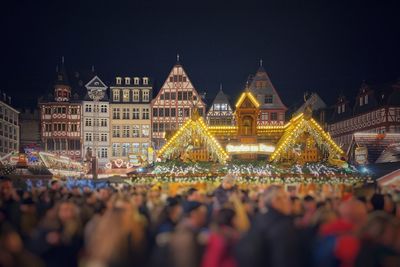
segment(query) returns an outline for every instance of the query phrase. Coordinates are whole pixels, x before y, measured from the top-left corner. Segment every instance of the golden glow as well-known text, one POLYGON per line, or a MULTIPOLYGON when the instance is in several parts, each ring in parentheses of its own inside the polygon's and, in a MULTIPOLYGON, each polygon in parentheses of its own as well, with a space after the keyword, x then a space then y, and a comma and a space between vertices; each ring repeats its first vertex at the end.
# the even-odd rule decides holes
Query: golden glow
POLYGON ((257 144, 236 144, 238 145, 228 144, 226 147, 226 151, 229 153, 266 153, 266 154, 274 152, 275 148, 274 146, 261 143, 257 144))
POLYGON ((219 155, 220 161, 225 162, 228 158, 229 157, 225 150, 221 147, 217 140, 212 135, 208 129, 202 117, 198 117, 198 118, 194 120, 192 119, 188 119, 184 124, 172 137, 158 152, 158 156, 160 156, 169 148, 177 145, 175 142, 177 138, 181 136, 185 130, 195 129, 196 125, 200 125, 200 126, 204 133, 206 135, 211 139, 212 145, 216 147, 219 155))
POLYGON ((246 97, 247 96, 250 100, 256 107, 257 109, 260 105, 259 102, 257 100, 253 95, 251 92, 246 91, 245 93, 244 91, 235 105, 237 109, 243 102, 246 97))

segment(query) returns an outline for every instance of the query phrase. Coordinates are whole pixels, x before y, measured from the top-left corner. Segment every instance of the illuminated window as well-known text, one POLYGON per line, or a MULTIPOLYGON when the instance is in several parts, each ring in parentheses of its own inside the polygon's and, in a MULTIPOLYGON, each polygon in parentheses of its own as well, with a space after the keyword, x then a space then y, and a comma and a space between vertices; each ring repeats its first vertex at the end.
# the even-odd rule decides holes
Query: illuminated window
POLYGON ((148 85, 148 77, 143 77, 143 83, 144 85, 148 85))
POLYGON ((115 138, 119 138, 120 136, 120 126, 116 125, 114 125, 113 128, 113 137, 115 138))
POLYGON ((132 119, 140 119, 140 113, 139 108, 133 108, 132 111, 133 111, 132 115, 132 119))
POLYGON ((139 153, 140 145, 139 143, 132 143, 132 153, 137 154, 139 153))
POLYGON ((122 156, 127 156, 129 152, 130 148, 130 144, 128 143, 123 143, 122 146, 122 156))
POLYGON ((143 108, 142 111, 142 119, 149 119, 150 115, 149 117, 150 110, 149 112, 149 108, 143 108))
POLYGON ((150 99, 150 94, 149 90, 143 90, 143 101, 144 101, 148 102, 150 99))
POLYGON ((115 157, 120 156, 120 144, 118 143, 113 143, 112 146, 112 156, 115 157))
POLYGON ((113 101, 120 101, 120 90, 118 89, 113 89, 113 101))
POLYGON ((123 102, 129 102, 130 98, 129 89, 124 89, 123 92, 123 102))
POLYGON ((134 84, 137 85, 139 84, 139 77, 134 77, 134 84))
POLYGON ((149 137, 150 131, 150 126, 148 125, 142 125, 142 137, 149 137))
POLYGON ((125 77, 125 84, 129 85, 130 83, 130 78, 129 77, 125 77))
POLYGON ((120 77, 116 77, 116 83, 117 85, 121 85, 122 81, 122 78, 120 77))
POLYGON ((139 100, 139 90, 135 89, 134 91, 133 89, 133 100, 134 102, 138 102, 139 100))
POLYGON ((273 121, 277 121, 277 113, 276 112, 272 112, 271 115, 271 120, 273 121))
POLYGON ((123 111, 122 115, 122 119, 129 119, 130 115, 129 116, 130 112, 130 109, 128 108, 123 108, 122 111, 123 111))
POLYGON ((113 119, 120 119, 120 108, 113 108, 113 119))
POLYGON ((139 125, 133 125, 132 128, 132 137, 140 137, 140 132, 139 125))
POLYGON ((128 138, 130 135, 130 127, 129 125, 125 125, 124 124, 123 129, 122 137, 128 138))

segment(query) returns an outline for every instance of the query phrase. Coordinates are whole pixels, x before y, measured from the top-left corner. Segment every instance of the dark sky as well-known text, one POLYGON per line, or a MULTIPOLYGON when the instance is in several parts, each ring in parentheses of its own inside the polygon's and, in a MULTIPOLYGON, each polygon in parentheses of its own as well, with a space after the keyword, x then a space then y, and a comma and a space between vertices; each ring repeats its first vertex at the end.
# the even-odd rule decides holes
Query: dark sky
POLYGON ((334 102, 340 92, 353 97, 363 80, 373 84, 391 81, 400 77, 400 32, 399 1, 269 1, 243 1, 233 4, 228 1, 212 2, 186 0, 181 2, 167 1, 93 1, 89 0, 73 1, 8 0, 2 2, 0 21, 1 33, 0 89, 10 94, 16 106, 34 106, 38 96, 49 93, 49 85, 54 79, 55 67, 63 54, 69 71, 87 69, 93 64, 105 82, 111 81, 116 74, 146 75, 155 79, 157 92, 176 60, 176 53, 181 54, 181 60, 196 88, 207 93, 207 97, 214 97, 222 81, 225 90, 234 100, 241 90, 248 75, 255 72, 261 59, 284 103, 289 106, 302 101, 303 91, 316 91, 330 104, 334 102))

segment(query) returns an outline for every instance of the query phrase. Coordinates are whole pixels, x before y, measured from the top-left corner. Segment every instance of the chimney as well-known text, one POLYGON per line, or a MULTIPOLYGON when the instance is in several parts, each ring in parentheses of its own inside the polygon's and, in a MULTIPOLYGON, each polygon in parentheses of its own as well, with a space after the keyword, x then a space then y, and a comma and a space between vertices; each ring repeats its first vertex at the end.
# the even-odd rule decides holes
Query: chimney
POLYGON ((9 95, 8 98, 9 105, 11 105, 11 97, 9 95))

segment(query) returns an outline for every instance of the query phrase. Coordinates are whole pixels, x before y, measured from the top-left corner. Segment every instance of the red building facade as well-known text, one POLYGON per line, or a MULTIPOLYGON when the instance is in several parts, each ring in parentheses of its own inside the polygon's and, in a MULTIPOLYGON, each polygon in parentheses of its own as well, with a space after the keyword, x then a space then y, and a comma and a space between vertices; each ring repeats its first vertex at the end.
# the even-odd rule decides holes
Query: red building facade
POLYGON ((39 99, 40 121, 40 128, 43 147, 46 152, 54 153, 61 156, 66 156, 75 160, 82 160, 81 150, 82 143, 81 136, 81 121, 82 113, 81 104, 77 96, 71 98, 71 86, 70 86, 64 65, 63 63, 60 71, 57 71, 57 77, 54 86, 54 94, 50 94, 45 98, 39 99))

